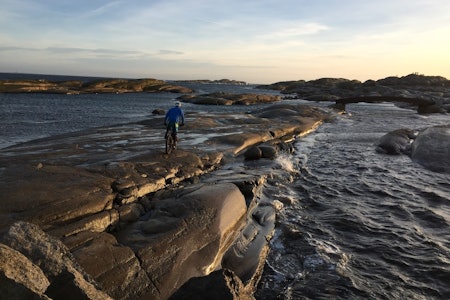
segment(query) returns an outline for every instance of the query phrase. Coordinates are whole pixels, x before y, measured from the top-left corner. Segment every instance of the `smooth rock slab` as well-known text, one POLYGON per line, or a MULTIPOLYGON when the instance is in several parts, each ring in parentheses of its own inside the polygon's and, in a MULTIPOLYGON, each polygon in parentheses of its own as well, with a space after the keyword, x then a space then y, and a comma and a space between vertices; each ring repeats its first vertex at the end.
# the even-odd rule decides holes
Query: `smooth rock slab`
POLYGON ((75 167, 46 165, 45 163, 38 166, 22 165, 9 165, 3 171, 1 176, 0 187, 2 198, 0 210, 0 228, 6 227, 19 220, 24 220, 37 224, 45 229, 88 215, 94 214, 112 208, 114 196, 111 192, 111 184, 112 180, 98 174, 94 174, 75 167))
POLYGON ((223 254, 234 240, 245 218, 247 208, 244 197, 237 187, 233 184, 216 184, 214 185, 199 185, 179 191, 180 194, 168 199, 154 200, 154 209, 137 221, 119 232, 117 237, 119 242, 132 248, 140 259, 143 268, 157 288, 158 294, 150 290, 146 296, 150 299, 166 299, 183 284, 192 277, 204 276, 219 268, 223 254))

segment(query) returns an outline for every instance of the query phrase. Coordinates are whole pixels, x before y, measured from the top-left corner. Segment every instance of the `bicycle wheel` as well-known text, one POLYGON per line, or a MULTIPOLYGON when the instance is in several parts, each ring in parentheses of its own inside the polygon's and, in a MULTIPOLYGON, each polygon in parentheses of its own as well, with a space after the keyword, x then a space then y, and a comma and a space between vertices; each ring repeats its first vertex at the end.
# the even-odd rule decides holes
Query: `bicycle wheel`
POLYGON ((166 136, 166 140, 165 147, 166 154, 170 154, 172 152, 173 148, 174 141, 172 136, 171 134, 167 134, 166 136))

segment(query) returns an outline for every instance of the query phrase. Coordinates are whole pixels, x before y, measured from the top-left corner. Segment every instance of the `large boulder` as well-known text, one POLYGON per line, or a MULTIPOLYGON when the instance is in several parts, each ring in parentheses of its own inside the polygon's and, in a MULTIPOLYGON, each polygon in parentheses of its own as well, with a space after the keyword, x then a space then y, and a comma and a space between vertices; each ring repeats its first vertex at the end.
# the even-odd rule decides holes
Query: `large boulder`
POLYGON ((143 296, 152 299, 166 299, 177 289, 191 278, 207 275, 220 267, 222 257, 237 235, 244 221, 247 209, 244 197, 240 191, 234 184, 228 183, 227 184, 203 185, 192 186, 166 198, 163 193, 156 195, 156 199, 152 199, 152 210, 138 221, 123 229, 117 234, 117 238, 120 243, 133 249, 141 262, 142 267, 148 275, 156 289, 147 289, 147 294, 143 296))
POLYGON ((407 129, 398 129, 388 133, 381 137, 378 142, 376 150, 380 153, 393 154, 409 153, 411 146, 411 141, 415 138, 415 134, 413 130, 407 129))
POLYGON ((411 158, 432 171, 450 173, 450 125, 438 126, 430 127, 420 132, 412 145, 412 149, 411 158))

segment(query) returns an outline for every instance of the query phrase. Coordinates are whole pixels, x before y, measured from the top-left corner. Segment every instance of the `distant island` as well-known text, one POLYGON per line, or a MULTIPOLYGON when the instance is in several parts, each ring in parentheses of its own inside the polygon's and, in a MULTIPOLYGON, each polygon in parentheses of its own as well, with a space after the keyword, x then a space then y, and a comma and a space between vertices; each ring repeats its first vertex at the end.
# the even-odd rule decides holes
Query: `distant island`
POLYGON ((65 94, 98 93, 117 93, 140 92, 162 92, 185 93, 193 93, 192 89, 182 86, 171 84, 165 81, 156 79, 98 79, 85 82, 81 80, 75 80, 53 81, 45 79, 6 79, 0 81, 0 93, 42 93, 65 94))
MULTIPOLYGON (((303 80, 279 82, 266 85, 255 85, 256 89, 276 90, 285 95, 283 99, 302 99, 312 101, 335 101, 338 109, 345 109, 345 104, 360 102, 393 102, 416 107, 419 113, 445 113, 450 112, 450 80, 440 76, 427 76, 414 73, 402 77, 392 76, 377 80, 368 80, 364 82, 340 78, 323 78, 307 81, 303 80)), ((279 101, 281 97, 262 95, 258 93, 237 95, 221 92, 209 95, 192 95, 195 90, 185 85, 194 84, 248 85, 243 81, 226 79, 214 80, 203 79, 197 80, 179 80, 167 81, 149 78, 143 79, 97 78, 88 78, 50 75, 46 77, 42 74, 41 80, 24 73, 22 79, 18 73, 11 77, 0 76, 7 79, 0 80, 0 93, 49 93, 58 94, 133 93, 146 92, 150 93, 165 92, 189 94, 178 98, 179 100, 197 104, 222 105, 243 104, 247 105, 279 101)))
POLYGON ((226 79, 214 80, 205 79, 195 80, 170 80, 166 81, 158 79, 149 78, 137 79, 115 78, 84 77, 80 76, 51 75, 35 74, 4 73, 0 73, 0 93, 33 93, 74 94, 97 93, 117 93, 140 92, 162 92, 185 93, 193 93, 193 90, 185 86, 187 84, 207 84, 248 85, 243 81, 226 79))
POLYGON ((248 84, 244 81, 232 80, 228 79, 212 80, 205 79, 202 79, 198 80, 176 80, 172 82, 179 83, 186 83, 205 84, 222 84, 241 85, 246 85, 248 84))

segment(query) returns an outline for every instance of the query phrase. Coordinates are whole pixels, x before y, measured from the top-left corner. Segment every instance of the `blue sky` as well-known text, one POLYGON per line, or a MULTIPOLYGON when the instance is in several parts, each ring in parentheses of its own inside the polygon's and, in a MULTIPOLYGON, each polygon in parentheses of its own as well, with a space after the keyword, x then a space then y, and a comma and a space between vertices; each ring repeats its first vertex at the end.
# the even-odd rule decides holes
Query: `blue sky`
POLYGON ((450 0, 383 0, 373 1, 351 0, 260 0, 256 1, 174 0, 155 1, 133 0, 106 1, 102 0, 2 0, 0 14, 0 72, 15 72, 139 78, 148 77, 168 80, 175 79, 233 79, 256 83, 270 83, 289 80, 309 80, 324 77, 340 77, 359 80, 376 79, 392 76, 402 76, 415 72, 427 75, 438 75, 450 78, 450 0))

